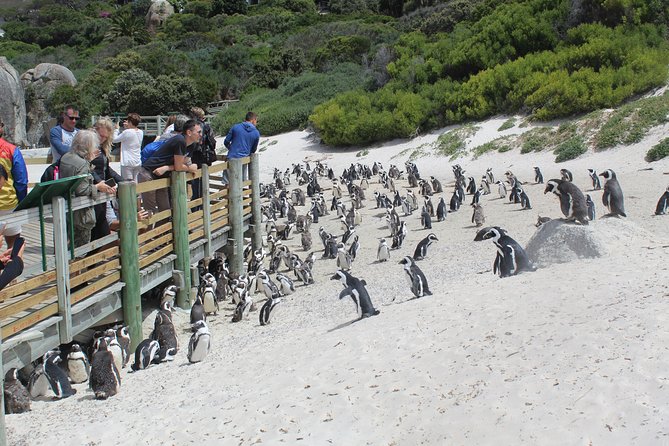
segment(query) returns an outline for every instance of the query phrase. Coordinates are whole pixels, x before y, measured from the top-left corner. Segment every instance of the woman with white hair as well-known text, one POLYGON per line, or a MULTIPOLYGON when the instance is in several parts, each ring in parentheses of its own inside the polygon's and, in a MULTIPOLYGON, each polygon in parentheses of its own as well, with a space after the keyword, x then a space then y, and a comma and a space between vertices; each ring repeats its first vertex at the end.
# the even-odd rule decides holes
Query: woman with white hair
MULTIPOLYGON (((84 174, 88 174, 88 178, 80 182, 75 191, 75 196, 87 196, 96 197, 97 191, 93 184, 93 178, 91 174, 92 166, 90 162, 98 155, 99 149, 99 138, 96 132, 91 130, 82 130, 77 133, 72 142, 70 151, 62 156, 60 162, 60 178, 70 177, 84 174)), ((96 218, 93 206, 73 211, 74 241, 75 248, 89 243, 91 238, 91 229, 96 225, 96 218)))

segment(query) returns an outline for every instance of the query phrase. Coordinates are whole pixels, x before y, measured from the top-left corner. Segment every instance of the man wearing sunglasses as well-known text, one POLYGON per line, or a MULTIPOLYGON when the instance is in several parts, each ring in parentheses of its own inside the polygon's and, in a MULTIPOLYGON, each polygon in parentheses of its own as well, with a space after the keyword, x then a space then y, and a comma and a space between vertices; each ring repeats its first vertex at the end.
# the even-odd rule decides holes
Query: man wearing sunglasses
POLYGON ((76 126, 79 119, 79 112, 74 105, 67 105, 62 114, 58 124, 50 130, 50 138, 51 152, 54 162, 58 161, 62 155, 69 151, 72 141, 78 130, 76 126))

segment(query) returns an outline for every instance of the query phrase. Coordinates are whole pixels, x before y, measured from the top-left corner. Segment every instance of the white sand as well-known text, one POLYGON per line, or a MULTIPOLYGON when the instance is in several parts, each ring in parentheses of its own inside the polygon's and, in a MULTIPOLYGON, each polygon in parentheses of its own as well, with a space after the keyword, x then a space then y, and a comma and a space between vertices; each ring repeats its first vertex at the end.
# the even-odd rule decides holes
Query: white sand
MULTIPOLYGON (((488 225, 500 225, 524 246, 534 232, 537 215, 561 218, 557 197, 543 194, 542 185, 533 185, 532 165, 542 166, 545 179, 559 177, 559 168, 569 168, 583 191, 591 189, 586 168, 615 169, 625 194, 627 220, 597 220, 590 225, 608 245, 605 257, 570 261, 501 280, 490 272, 495 249, 490 241, 475 243, 469 205, 432 227, 439 239, 420 264, 435 295, 413 301, 401 265, 396 264, 430 231, 420 229, 418 212, 406 218, 410 231, 401 250, 393 251, 390 263, 374 263, 378 238, 388 236, 382 210, 375 209, 372 192, 381 186, 374 181, 368 195, 362 226, 357 229, 362 247, 351 273, 364 279, 380 315, 349 325, 355 317, 352 303, 337 300, 342 284, 327 279, 336 269, 335 260, 318 260, 314 268, 316 283, 286 298, 271 325, 260 327, 257 312, 241 323, 230 324, 231 304, 211 322, 214 348, 204 363, 188 366, 185 351, 189 337, 186 312, 178 314, 182 348, 176 361, 133 374, 122 371, 122 392, 106 401, 95 401, 84 383, 76 396, 63 401, 35 401, 31 413, 6 416, 10 445, 85 444, 95 445, 218 444, 392 445, 443 444, 642 445, 669 444, 669 347, 668 216, 653 217, 656 201, 669 183, 669 160, 649 164, 642 160, 649 146, 669 132, 669 125, 657 128, 640 144, 592 154, 556 166, 550 153, 520 155, 517 151, 456 160, 477 180, 491 166, 498 178, 509 168, 526 184, 534 209, 524 212, 493 194, 482 198, 488 225)), ((395 157, 404 149, 435 141, 438 133, 370 148, 368 156, 356 157, 357 150, 331 150, 312 143, 306 132, 295 132, 271 138, 261 158, 263 181, 269 181, 274 166, 283 170, 293 162, 322 159, 339 173, 352 162, 396 164, 403 170, 407 155, 395 157)), ((415 160, 423 178, 434 174, 444 185, 448 202, 453 178, 449 159, 426 157, 415 160)), ((473 145, 494 139, 504 117, 483 122, 473 145)), ((320 219, 327 231, 342 234, 335 213, 320 219)), ((298 233, 286 245, 303 256, 298 233)), ((591 192, 599 215, 604 214, 600 192, 591 192)), ((316 224, 311 227, 316 250, 320 247, 316 224)), ((329 189, 329 180, 321 179, 321 185, 329 189)), ((145 322, 147 335, 153 317, 145 322)))

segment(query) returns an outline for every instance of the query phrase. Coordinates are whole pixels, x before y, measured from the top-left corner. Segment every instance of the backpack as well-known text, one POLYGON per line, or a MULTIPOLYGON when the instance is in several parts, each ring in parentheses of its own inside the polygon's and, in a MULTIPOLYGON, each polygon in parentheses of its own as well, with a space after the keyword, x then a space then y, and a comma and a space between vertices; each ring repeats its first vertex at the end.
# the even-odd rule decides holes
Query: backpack
POLYGON ((216 140, 210 125, 205 123, 201 123, 202 131, 203 134, 201 143, 196 145, 191 154, 192 161, 199 165, 206 164, 210 166, 217 160, 216 155, 216 140))
POLYGON ((60 178, 59 171, 60 159, 59 159, 47 167, 40 178, 40 182, 45 182, 55 180, 60 178))
POLYGON ((153 155, 168 139, 160 139, 162 140, 155 141, 148 144, 141 150, 141 160, 142 164, 152 157, 153 155))

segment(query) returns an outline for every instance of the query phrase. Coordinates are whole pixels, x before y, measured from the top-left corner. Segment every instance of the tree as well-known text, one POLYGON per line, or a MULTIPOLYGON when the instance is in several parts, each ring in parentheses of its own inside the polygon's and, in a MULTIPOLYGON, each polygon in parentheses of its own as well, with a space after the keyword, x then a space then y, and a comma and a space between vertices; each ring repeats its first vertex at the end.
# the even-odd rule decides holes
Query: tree
POLYGON ((232 15, 237 14, 246 14, 248 8, 248 4, 246 0, 213 0, 211 7, 211 14, 212 16, 220 14, 232 15))
POLYGON ((145 43, 149 41, 150 37, 142 18, 133 15, 130 9, 120 8, 111 16, 111 23, 107 32, 104 37, 110 41, 123 36, 129 37, 137 43, 145 43))

